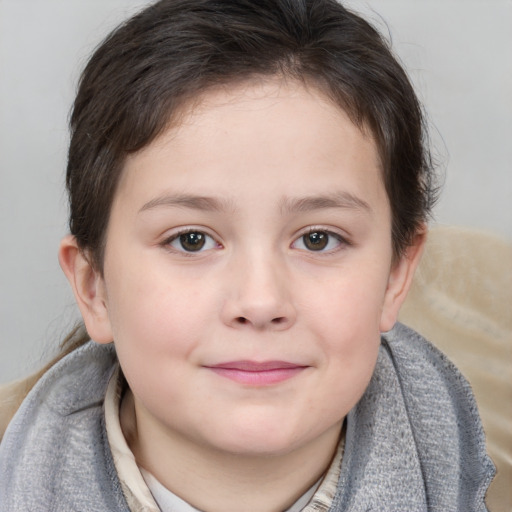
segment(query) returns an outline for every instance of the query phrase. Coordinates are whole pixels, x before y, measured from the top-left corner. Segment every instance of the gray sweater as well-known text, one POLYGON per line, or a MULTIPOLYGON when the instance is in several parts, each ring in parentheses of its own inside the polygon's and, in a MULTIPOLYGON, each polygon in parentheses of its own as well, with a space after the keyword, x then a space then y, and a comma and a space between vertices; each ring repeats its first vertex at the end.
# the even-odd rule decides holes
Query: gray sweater
MULTIPOLYGON (((495 470, 485 451, 485 440, 475 402, 468 384, 450 362, 421 336, 398 323, 391 332, 384 335, 374 375, 364 395, 348 416, 345 449, 338 486, 331 511, 420 512, 485 511, 484 496, 495 470)), ((119 512, 128 510, 115 468, 105 431, 103 404, 106 387, 116 361, 114 348, 90 342, 68 356, 47 372, 30 393, 11 422, 0 445, 0 512, 43 511, 119 512)))

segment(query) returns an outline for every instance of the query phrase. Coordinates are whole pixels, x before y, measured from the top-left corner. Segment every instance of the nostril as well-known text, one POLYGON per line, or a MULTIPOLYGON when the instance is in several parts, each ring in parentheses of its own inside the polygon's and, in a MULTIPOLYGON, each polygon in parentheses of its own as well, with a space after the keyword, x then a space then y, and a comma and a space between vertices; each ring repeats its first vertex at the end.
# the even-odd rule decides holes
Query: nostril
POLYGON ((288 317, 286 316, 275 317, 268 320, 249 317, 240 316, 234 318, 232 325, 236 325, 240 326, 245 325, 252 325, 258 329, 263 328, 266 326, 273 326, 276 328, 281 328, 288 324, 288 317))

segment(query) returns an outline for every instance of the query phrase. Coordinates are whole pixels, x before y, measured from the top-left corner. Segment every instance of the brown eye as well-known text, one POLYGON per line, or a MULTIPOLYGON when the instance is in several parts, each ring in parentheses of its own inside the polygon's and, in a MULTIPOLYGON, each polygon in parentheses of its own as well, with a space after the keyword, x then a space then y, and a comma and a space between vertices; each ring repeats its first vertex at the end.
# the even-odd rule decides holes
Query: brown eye
POLYGON ((163 246, 169 249, 174 253, 180 253, 183 255, 191 256, 195 254, 199 255, 206 252, 216 249, 223 249, 222 245, 211 235, 203 231, 191 227, 190 229, 184 229, 171 236, 162 242, 162 246, 163 246))
POLYGON ((203 248, 205 244, 206 238, 205 234, 200 232, 187 232, 189 233, 184 233, 179 236, 179 242, 181 246, 185 251, 192 252, 199 251, 203 248))
POLYGON ((337 233, 327 230, 314 229, 304 234, 294 241, 291 246, 293 248, 308 252, 327 253, 331 253, 341 249, 342 248, 350 245, 350 243, 337 233))
POLYGON ((220 247, 213 237, 201 231, 196 231, 192 230, 182 232, 173 236, 164 242, 164 245, 169 246, 175 251, 185 253, 196 253, 220 247))
POLYGON ((325 232, 319 231, 315 231, 317 232, 312 232, 308 233, 302 237, 304 245, 308 250, 314 251, 318 251, 323 250, 327 247, 329 240, 329 234, 325 232))

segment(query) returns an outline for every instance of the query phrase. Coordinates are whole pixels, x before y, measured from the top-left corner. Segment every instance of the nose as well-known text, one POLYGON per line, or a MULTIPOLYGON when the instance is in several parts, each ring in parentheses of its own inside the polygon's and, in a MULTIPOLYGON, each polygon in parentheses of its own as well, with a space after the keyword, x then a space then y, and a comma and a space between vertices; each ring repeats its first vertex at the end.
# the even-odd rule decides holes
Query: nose
POLYGON ((277 259, 257 257, 249 258, 245 257, 238 263, 230 267, 228 275, 228 288, 227 297, 223 305, 222 315, 224 323, 231 327, 261 330, 280 331, 288 329, 296 322, 296 311, 292 301, 290 277, 285 267, 277 259))

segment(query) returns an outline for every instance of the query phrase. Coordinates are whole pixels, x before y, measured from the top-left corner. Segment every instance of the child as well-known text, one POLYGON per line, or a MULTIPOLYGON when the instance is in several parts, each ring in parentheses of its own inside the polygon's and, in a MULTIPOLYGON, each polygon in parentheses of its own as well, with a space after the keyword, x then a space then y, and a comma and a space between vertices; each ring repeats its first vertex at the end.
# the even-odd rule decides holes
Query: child
POLYGON ((70 198, 70 235, 63 239, 58 256, 82 313, 88 336, 73 335, 62 350, 66 355, 43 374, 10 423, 0 446, 0 510, 162 511, 481 511, 493 471, 470 388, 451 364, 419 335, 395 322, 421 254, 433 197, 432 174, 420 107, 405 74, 373 27, 332 0, 161 0, 116 29, 95 52, 83 73, 72 115, 67 181, 70 198))

